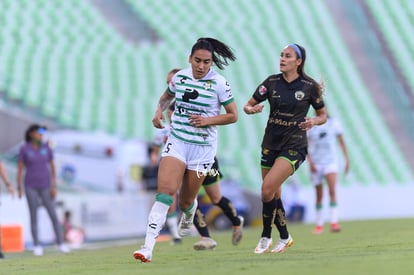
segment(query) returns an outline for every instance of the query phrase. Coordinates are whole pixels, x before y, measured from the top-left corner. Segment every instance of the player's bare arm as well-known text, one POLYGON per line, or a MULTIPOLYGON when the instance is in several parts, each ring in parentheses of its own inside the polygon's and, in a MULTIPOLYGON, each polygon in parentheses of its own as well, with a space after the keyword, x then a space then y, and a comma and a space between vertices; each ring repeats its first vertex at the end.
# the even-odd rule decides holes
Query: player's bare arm
POLYGON ((152 121, 154 127, 159 128, 164 128, 163 124, 161 123, 165 121, 165 118, 163 113, 169 105, 174 98, 174 96, 168 93, 168 90, 165 90, 163 94, 161 96, 159 100, 159 102, 153 118, 152 121))
POLYGON ((260 105, 254 98, 250 98, 248 102, 245 105, 243 109, 246 114, 254 114, 262 112, 264 105, 260 105))

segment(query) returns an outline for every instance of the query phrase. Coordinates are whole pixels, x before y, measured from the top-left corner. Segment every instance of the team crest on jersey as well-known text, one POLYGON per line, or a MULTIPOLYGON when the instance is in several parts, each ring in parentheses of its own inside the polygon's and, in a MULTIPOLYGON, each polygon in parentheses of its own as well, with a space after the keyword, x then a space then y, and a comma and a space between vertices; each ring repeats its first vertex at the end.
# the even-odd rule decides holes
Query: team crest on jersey
POLYGON ((264 95, 267 93, 267 88, 263 85, 261 85, 258 90, 259 94, 263 96, 264 95))
POLYGON ((212 88, 212 84, 211 81, 208 81, 203 84, 203 88, 206 90, 208 90, 212 88))
POLYGON ((295 98, 299 101, 303 100, 303 99, 305 95, 303 91, 296 91, 295 94, 295 98))
POLYGON ((263 155, 268 155, 270 151, 268 150, 270 149, 263 149, 262 152, 263 155))

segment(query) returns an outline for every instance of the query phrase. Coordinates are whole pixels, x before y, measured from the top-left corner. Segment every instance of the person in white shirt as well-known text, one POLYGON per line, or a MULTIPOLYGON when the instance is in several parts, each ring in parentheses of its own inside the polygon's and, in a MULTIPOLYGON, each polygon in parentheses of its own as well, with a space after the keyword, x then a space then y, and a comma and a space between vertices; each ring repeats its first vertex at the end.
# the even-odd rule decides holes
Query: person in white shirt
POLYGON ((339 121, 328 116, 327 122, 324 124, 316 126, 311 129, 307 132, 308 144, 309 144, 307 157, 311 172, 311 179, 316 191, 316 226, 313 231, 314 234, 319 234, 323 232, 324 228, 323 203, 323 180, 325 179, 328 185, 330 201, 330 226, 331 232, 339 232, 341 229, 338 222, 338 210, 336 193, 336 189, 339 167, 339 161, 337 151, 337 143, 338 141, 343 154, 345 163, 344 171, 346 174, 349 170, 349 159, 345 142, 343 135, 343 130, 339 121))
POLYGON ((167 88, 161 96, 155 113, 152 122, 155 128, 163 128, 164 112, 174 98, 175 100, 175 110, 171 119, 171 130, 162 153, 159 167, 156 198, 148 218, 148 225, 144 245, 133 253, 134 258, 142 262, 150 262, 157 238, 165 222, 168 210, 173 201, 173 196, 179 191, 179 206, 183 213, 180 220, 178 230, 180 236, 190 235, 197 206, 197 195, 201 185, 213 164, 217 149, 217 125, 224 125, 235 123, 238 117, 237 107, 232 94, 230 86, 224 77, 211 68, 214 63, 221 70, 228 64, 228 60, 234 61, 236 57, 228 46, 220 41, 213 38, 199 38, 193 46, 188 60, 191 66, 176 73, 167 88), (220 114, 222 105, 226 112, 220 114))

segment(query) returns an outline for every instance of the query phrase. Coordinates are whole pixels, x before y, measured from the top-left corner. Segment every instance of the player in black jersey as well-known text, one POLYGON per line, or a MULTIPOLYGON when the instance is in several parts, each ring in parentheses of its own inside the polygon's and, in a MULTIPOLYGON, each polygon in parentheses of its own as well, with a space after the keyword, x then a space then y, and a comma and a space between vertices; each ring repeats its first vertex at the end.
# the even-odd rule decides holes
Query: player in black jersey
MULTIPOLYGON (((237 246, 242 238, 243 232, 244 218, 238 214, 231 201, 226 197, 221 194, 220 186, 219 182, 223 175, 219 169, 218 160, 214 158, 215 161, 212 167, 208 172, 202 184, 204 189, 212 203, 220 208, 232 224, 232 244, 237 246)), ((195 250, 199 250, 214 249, 217 244, 210 236, 206 221, 200 207, 198 207, 194 219, 194 224, 201 237, 201 239, 193 245, 195 250)))
POLYGON ((261 195, 263 206, 262 212, 263 228, 260 240, 254 252, 258 254, 269 252, 272 244, 271 231, 273 222, 279 230, 280 238, 271 252, 282 252, 293 244, 293 240, 287 229, 284 209, 281 199, 281 186, 286 179, 296 171, 306 158, 307 150, 307 142, 306 131, 314 125, 319 125, 325 123, 327 116, 322 94, 322 88, 320 84, 304 72, 306 53, 305 48, 296 44, 290 44, 283 49, 280 56, 280 74, 270 75, 260 84, 244 107, 244 113, 249 114, 254 114, 262 112, 264 105, 259 104, 267 99, 270 106, 269 116, 262 143, 261 165, 262 169, 262 181, 261 195), (316 113, 315 117, 306 117, 310 106, 314 108, 316 113))

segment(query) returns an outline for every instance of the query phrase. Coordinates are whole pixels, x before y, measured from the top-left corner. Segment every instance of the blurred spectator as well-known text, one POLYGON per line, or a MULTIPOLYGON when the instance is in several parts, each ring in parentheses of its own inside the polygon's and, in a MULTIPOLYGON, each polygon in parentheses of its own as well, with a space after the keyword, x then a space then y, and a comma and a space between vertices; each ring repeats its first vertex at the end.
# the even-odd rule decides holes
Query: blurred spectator
POLYGON ((64 213, 63 226, 63 230, 64 240, 72 246, 77 247, 79 247, 84 241, 85 236, 84 231, 84 230, 80 228, 73 225, 71 219, 71 212, 67 209, 64 213))

